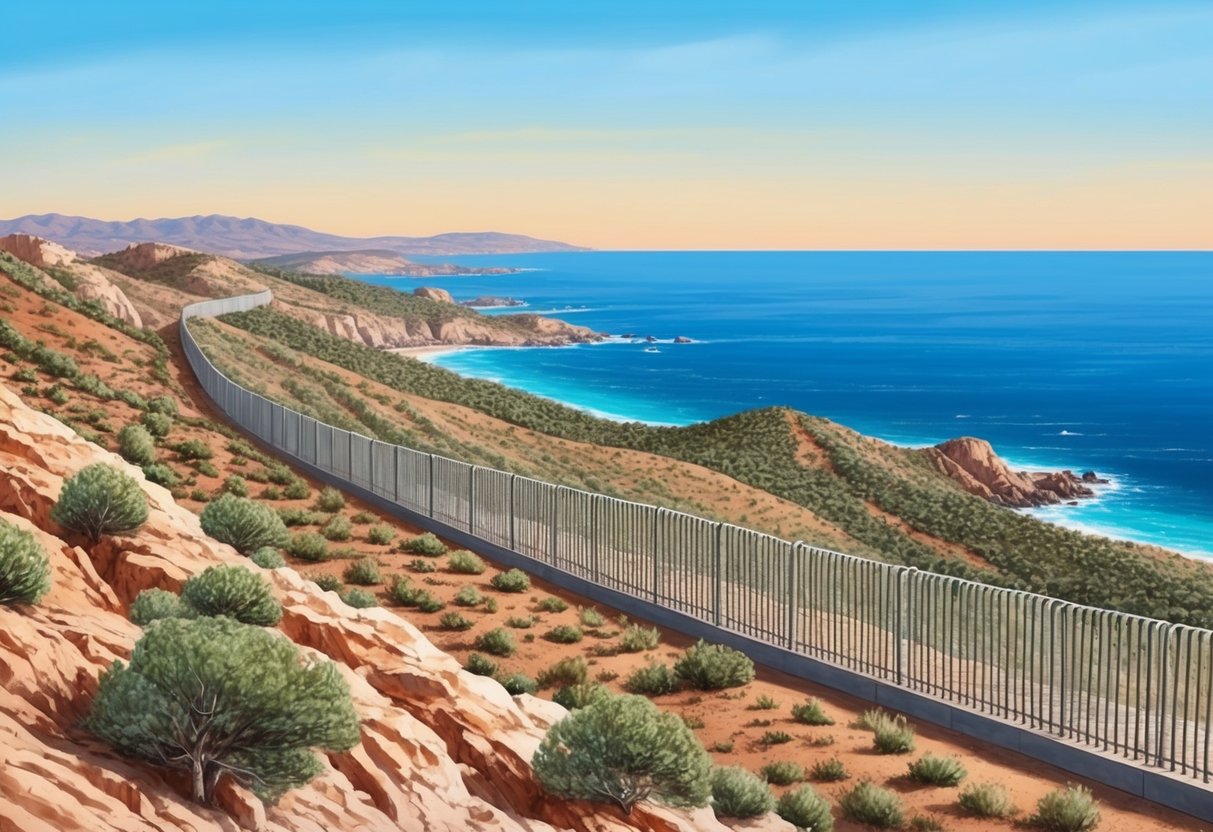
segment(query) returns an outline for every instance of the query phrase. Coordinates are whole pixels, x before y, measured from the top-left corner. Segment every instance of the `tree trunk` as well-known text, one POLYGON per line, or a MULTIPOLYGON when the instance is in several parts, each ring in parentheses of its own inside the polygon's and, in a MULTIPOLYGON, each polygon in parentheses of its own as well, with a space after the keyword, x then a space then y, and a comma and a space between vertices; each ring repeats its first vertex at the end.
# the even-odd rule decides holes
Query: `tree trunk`
POLYGON ((193 801, 204 805, 210 803, 210 796, 207 792, 204 774, 204 762, 199 758, 194 758, 192 766, 192 779, 193 801))
POLYGON ((218 782, 223 773, 223 768, 217 764, 211 763, 204 771, 204 777, 206 800, 207 804, 213 803, 215 790, 218 782))

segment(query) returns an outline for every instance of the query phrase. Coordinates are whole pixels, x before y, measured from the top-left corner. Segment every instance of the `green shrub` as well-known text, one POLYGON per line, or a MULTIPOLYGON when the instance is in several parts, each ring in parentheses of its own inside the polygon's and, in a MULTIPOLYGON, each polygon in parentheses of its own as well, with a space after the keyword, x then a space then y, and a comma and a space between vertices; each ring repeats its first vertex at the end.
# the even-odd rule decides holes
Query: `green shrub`
POLYGON ((842 761, 838 757, 825 760, 820 760, 809 770, 809 778, 818 782, 836 782, 848 779, 849 775, 842 761))
POLYGON ((1035 813, 1028 818, 1028 823, 1047 832, 1083 832, 1096 828, 1100 820, 1099 805, 1087 787, 1070 785, 1063 789, 1053 790, 1038 800, 1035 813))
POLYGON ((713 810, 718 817, 724 817, 742 819, 758 817, 767 813, 774 809, 776 801, 766 782, 746 769, 739 767, 717 767, 712 770, 710 778, 713 810))
POLYGON ((252 562, 258 566, 265 569, 277 569, 286 565, 285 561, 276 547, 261 547, 252 553, 249 557, 252 562))
POLYGON ((272 626, 282 618, 282 608, 269 586, 260 576, 245 567, 237 565, 216 565, 208 568, 201 573, 187 580, 182 589, 182 599, 202 616, 227 616, 243 623, 259 626, 272 626))
POLYGON ((378 562, 372 557, 363 557, 347 566, 343 574, 343 578, 346 583, 367 586, 380 584, 382 580, 378 562))
POLYGON ((65 389, 60 384, 54 384, 46 393, 47 398, 53 403, 61 406, 66 404, 71 400, 65 389))
POLYGON ((164 414, 149 411, 143 414, 141 421, 143 426, 151 436, 158 438, 164 438, 170 431, 173 424, 173 418, 164 414))
POLYGON ((147 408, 149 413, 164 415, 170 417, 176 417, 179 412, 178 404, 175 399, 167 395, 162 395, 151 398, 147 402, 147 408))
POLYGON ((486 613, 495 614, 498 610, 498 606, 497 599, 488 596, 484 601, 483 608, 486 613))
POLYGON ((315 503, 315 508, 319 511, 330 513, 334 513, 339 511, 345 507, 345 499, 342 493, 331 486, 327 486, 320 491, 315 503))
POLYGON ((497 670, 497 664, 492 660, 478 653, 471 653, 465 663, 464 669, 475 675, 486 676, 492 676, 496 674, 497 670))
POLYGON ((550 613, 558 613, 563 612, 568 609, 568 604, 560 598, 553 596, 549 596, 538 603, 538 610, 550 613))
POLYGON ((344 586, 340 579, 335 576, 326 574, 315 577, 312 581, 323 591, 333 591, 340 592, 344 586))
POLYGON ((281 492, 276 486, 270 486, 263 489, 259 496, 259 499, 273 501, 278 501, 281 497, 281 492))
POLYGON ((484 561, 472 552, 465 550, 458 550, 449 554, 447 564, 450 571, 461 574, 482 574, 486 568, 484 561))
POLYGON ((971 783, 961 791, 958 801, 960 806, 971 815, 982 818, 1009 818, 1017 812, 1005 787, 995 783, 971 783))
POLYGON ((532 759, 534 772, 546 791, 559 798, 592 800, 611 803, 628 815, 636 803, 653 799, 678 807, 698 807, 706 805, 712 793, 709 779, 710 759, 691 731, 676 716, 660 712, 645 698, 633 696, 607 696, 569 715, 551 728, 532 759))
POLYGON ((223 489, 225 493, 238 497, 247 497, 249 493, 248 485, 244 477, 237 475, 230 475, 224 482, 223 489))
POLYGON ((730 739, 731 740, 719 741, 713 743, 710 750, 719 753, 732 753, 734 749, 735 745, 734 741, 730 739))
POLYGON ((340 542, 349 540, 352 535, 352 527, 349 521, 345 518, 338 515, 330 519, 321 530, 321 534, 330 541, 340 542))
POLYGON ((137 481, 116 468, 102 463, 95 463, 84 468, 65 481, 58 501, 51 511, 51 519, 66 529, 84 534, 92 542, 98 542, 103 535, 119 534, 134 531, 147 520, 148 511, 146 498, 137 481))
POLYGON ((588 665, 582 657, 569 657, 560 660, 550 667, 540 673, 537 681, 540 688, 559 687, 584 683, 588 675, 588 665))
POLYGON ((72 357, 45 347, 40 347, 34 356, 40 368, 52 376, 63 378, 74 378, 80 375, 80 370, 72 357))
POLYGON ((773 710, 778 709, 778 704, 776 700, 767 695, 760 695, 751 706, 747 706, 747 710, 773 710))
POLYGON ((201 514, 200 519, 203 531, 220 542, 226 543, 246 554, 266 546, 278 547, 287 543, 288 533, 279 515, 271 508, 249 499, 226 494, 207 505, 201 514))
POLYGON ((453 611, 444 614, 439 620, 439 625, 441 629, 451 631, 465 631, 470 629, 474 626, 474 622, 468 619, 459 613, 453 611))
POLYGON ((342 601, 349 606, 358 609, 363 609, 376 607, 379 605, 376 596, 370 592, 356 587, 349 589, 340 595, 342 601))
POLYGON ((966 771, 959 758, 951 757, 938 757, 928 752, 913 763, 909 764, 909 776, 917 782, 943 787, 953 787, 959 785, 966 775, 966 771))
POLYGON ((531 616, 520 617, 518 616, 511 616, 505 620, 505 626, 517 629, 529 629, 535 624, 535 618, 531 616))
POLYGON ((410 540, 402 542, 399 547, 403 552, 430 556, 438 556, 446 553, 447 547, 433 533, 425 533, 410 540))
POLYGON ((364 511, 359 511, 351 517, 353 523, 362 525, 375 522, 376 516, 370 512, 364 511))
POLYGON ((418 598, 424 590, 414 586, 408 577, 397 575, 388 590, 388 596, 393 603, 402 606, 416 606, 418 598))
POLYGON ((595 628, 603 626, 606 621, 600 612, 594 608, 581 608, 578 613, 580 622, 583 627, 595 628))
POLYGON ((537 683, 527 675, 520 673, 514 673, 499 680, 502 685, 510 695, 515 696, 522 694, 535 694, 538 688, 537 683))
POLYGON ((529 590, 531 585, 529 577, 526 573, 519 569, 514 568, 497 574, 490 581, 491 586, 501 592, 514 593, 520 593, 529 590))
POLYGON ((280 463, 270 463, 266 469, 265 474, 266 480, 280 486, 288 486, 297 481, 295 476, 288 467, 280 463))
POLYGON ((787 792, 776 802, 775 811, 780 818, 803 832, 830 832, 833 828, 833 820, 829 802, 808 785, 787 792))
POLYGON ((666 664, 652 663, 646 667, 638 668, 632 672, 624 683, 624 689, 631 693, 649 696, 656 696, 669 694, 678 690, 680 686, 678 678, 666 664))
POLYGON ((421 558, 412 559, 408 564, 409 568, 413 571, 420 574, 426 574, 434 572, 438 570, 432 561, 421 558))
POLYGON ((571 711, 586 707, 601 698, 611 696, 610 691, 602 684, 595 682, 587 682, 561 687, 553 696, 553 701, 571 711))
POLYGON ((196 612, 176 594, 165 590, 152 588, 141 591, 130 606, 129 619, 138 626, 145 627, 154 621, 169 618, 192 618, 196 616, 196 612))
POLYGON ((580 628, 572 625, 559 625, 544 635, 545 639, 553 643, 568 644, 580 642, 583 638, 583 634, 580 628))
POLYGON ((0 605, 36 604, 50 589, 51 566, 46 553, 32 534, 6 521, 0 520, 0 605))
POLYGON ((346 684, 333 662, 303 659, 295 645, 287 639, 225 618, 192 620, 166 619, 146 631, 136 645, 128 666, 118 660, 103 674, 85 727, 119 752, 155 765, 193 772, 193 799, 209 805, 218 782, 225 776, 234 777, 268 801, 310 780, 324 769, 309 749, 319 747, 331 752, 347 751, 360 741, 359 722, 346 684))
POLYGON ((369 544, 378 545, 386 545, 391 543, 395 536, 395 531, 389 526, 381 524, 373 526, 367 531, 366 539, 369 544))
POLYGON ((802 765, 793 761, 775 761, 763 766, 760 771, 761 775, 767 782, 775 785, 784 786, 803 781, 807 777, 802 765))
POLYGON ((626 627, 620 637, 618 644, 620 652, 627 653, 643 652, 655 649, 660 641, 660 633, 657 627, 648 628, 634 624, 626 627))
POLYGON ((200 461, 195 463, 194 468, 200 474, 208 477, 217 478, 219 475, 219 471, 214 464, 208 461, 200 461))
POLYGON ((899 716, 894 719, 878 723, 873 729, 873 735, 874 746, 880 754, 901 754, 913 752, 915 742, 915 733, 913 727, 908 724, 903 716, 899 716))
POLYGON ((18 370, 12 374, 11 379, 18 382, 33 383, 38 381, 38 377, 36 371, 30 367, 26 367, 18 370))
POLYGON ((203 488, 195 488, 190 493, 190 499, 202 503, 206 503, 210 501, 210 496, 203 488))
POLYGON ((209 460, 213 458, 214 452, 206 443, 198 439, 190 439, 177 443, 171 447, 177 453, 179 458, 184 461, 203 460, 209 460))
POLYGON ((899 828, 905 823, 904 812, 900 798, 894 793, 875 785, 870 779, 861 779, 852 789, 843 792, 839 797, 839 807, 847 818, 878 828, 899 828))
POLYGON ((322 535, 312 532, 295 533, 286 544, 286 550, 291 556, 312 562, 321 562, 329 559, 328 543, 322 535))
POLYGON ((287 499, 296 500, 309 498, 310 493, 310 489, 305 481, 296 479, 288 483, 283 490, 283 496, 287 499))
POLYGON ((513 654, 517 648, 517 644, 512 633, 505 629, 498 627, 480 635, 475 642, 476 648, 492 655, 507 657, 513 654))
POLYGON ((284 525, 291 527, 305 525, 315 525, 325 521, 326 515, 308 510, 291 507, 286 507, 282 508, 277 508, 276 512, 283 521, 284 525))
POLYGON ((765 746, 785 744, 791 741, 791 735, 784 731, 765 731, 759 742, 765 746))
POLYGON ((439 611, 445 608, 446 604, 427 591, 422 591, 415 597, 415 605, 419 611, 426 613, 431 613, 439 611))
POLYGON ((175 471, 169 466, 163 463, 153 462, 142 467, 145 478, 149 481, 166 487, 171 488, 178 483, 179 478, 175 471))
POLYGON ((674 673, 689 687, 701 690, 716 690, 748 684, 754 677, 754 664, 744 653, 720 644, 708 644, 701 640, 687 650, 674 666, 674 673))
POLYGON ((153 463, 156 458, 155 446, 152 436, 144 427, 134 424, 128 424, 120 430, 117 437, 119 452, 124 459, 136 465, 143 466, 153 463))
POLYGON ((460 589, 454 600, 455 605, 468 607, 475 606, 482 602, 483 597, 477 588, 472 585, 466 585, 460 589))
POLYGON ((801 704, 793 705, 792 710, 792 717, 795 722, 802 724, 816 726, 826 726, 834 724, 834 720, 826 713, 820 700, 814 697, 801 704))

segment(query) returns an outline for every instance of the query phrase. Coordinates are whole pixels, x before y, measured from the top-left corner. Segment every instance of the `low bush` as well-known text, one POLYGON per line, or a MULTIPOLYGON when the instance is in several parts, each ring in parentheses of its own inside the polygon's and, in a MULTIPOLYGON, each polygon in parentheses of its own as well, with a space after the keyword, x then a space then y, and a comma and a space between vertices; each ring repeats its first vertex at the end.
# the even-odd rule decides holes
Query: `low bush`
POLYGON ((253 552, 248 558, 259 567, 267 569, 277 569, 286 565, 285 561, 276 547, 262 547, 253 552))
POLYGON ((389 599, 395 604, 408 607, 416 606, 418 598, 424 591, 422 588, 414 586, 408 577, 397 575, 388 590, 389 599))
POLYGON ((143 627, 157 620, 169 618, 194 618, 197 612, 177 594, 165 590, 152 588, 141 591, 130 606, 129 615, 130 620, 137 625, 143 627))
POLYGON ((225 493, 238 497, 248 497, 249 493, 249 489, 245 478, 239 475, 231 475, 224 480, 223 489, 225 493))
POLYGON ((852 788, 839 795, 839 806, 846 818, 880 829, 900 828, 905 823, 904 812, 900 798, 894 793, 878 786, 868 779, 862 779, 852 788))
POLYGON ((959 806, 970 814, 982 818, 1008 818, 1015 814, 1016 810, 1005 787, 995 783, 971 783, 962 790, 958 799, 959 806))
POLYGON ((332 591, 339 592, 345 587, 340 579, 335 576, 326 574, 318 576, 312 581, 323 591, 332 591))
POLYGON ((422 558, 417 558, 409 561, 408 565, 411 570, 417 573, 432 573, 437 571, 437 568, 433 561, 422 558))
POLYGON ((643 652, 655 649, 660 641, 660 633, 657 627, 648 628, 634 624, 626 627, 619 638, 618 646, 621 653, 632 653, 643 652))
POLYGON ((744 653, 720 644, 708 644, 702 640, 687 650, 674 666, 674 672, 687 686, 700 690, 717 690, 748 684, 754 677, 754 664, 744 653))
POLYGON ((507 692, 514 696, 522 694, 535 694, 538 688, 537 683, 527 675, 520 673, 513 673, 501 679, 500 682, 507 692))
POLYGON ((583 637, 583 633, 580 628, 572 625, 559 625, 544 635, 544 638, 550 642, 562 644, 573 644, 581 641, 583 637))
POLYGON ((187 580, 182 589, 181 599, 201 615, 208 616, 227 616, 243 623, 258 626, 272 626, 281 619, 282 609, 267 583, 258 575, 245 567, 237 565, 216 565, 208 568, 201 573, 187 580))
POLYGON ((787 732, 780 730, 775 731, 766 731, 759 740, 762 745, 767 746, 785 744, 791 741, 792 737, 787 732))
POLYGON ((747 706, 747 710, 761 711, 764 710, 774 710, 778 709, 778 701, 767 695, 760 695, 751 706, 747 706))
POLYGON ((361 525, 372 523, 377 519, 375 515, 366 511, 359 511, 352 516, 352 522, 361 525))
POLYGON ((472 674, 483 676, 494 676, 497 671, 497 663, 490 659, 478 653, 472 653, 468 657, 463 668, 472 674))
POLYGON ((190 439, 178 443, 172 446, 172 450, 176 452, 179 458, 184 461, 205 460, 213 459, 214 453, 210 446, 204 442, 198 439, 190 439))
POLYGON ((200 520, 203 531, 220 542, 226 543, 246 554, 266 546, 278 547, 287 543, 288 533, 280 517, 272 508, 246 498, 226 494, 207 505, 201 514, 200 520))
POLYGON ((483 600, 483 596, 475 586, 471 585, 466 585, 459 590, 454 599, 454 603, 459 606, 470 607, 480 604, 483 600))
POLYGON ((51 567, 47 554, 32 534, 6 521, 0 520, 0 605, 35 604, 50 590, 51 567))
POLYGON ((611 696, 610 691, 602 684, 595 682, 587 682, 578 684, 565 686, 559 689, 553 696, 553 701, 571 711, 589 706, 599 699, 611 696))
POLYGON ((514 593, 519 593, 529 590, 531 585, 529 577, 526 573, 519 569, 514 568, 497 574, 490 581, 491 586, 501 592, 514 593))
POLYGON ((425 533, 402 543, 398 546, 403 552, 430 556, 438 556, 446 553, 447 547, 433 533, 425 533))
POLYGON ((759 817, 773 810, 776 804, 775 798, 766 782, 756 775, 741 767, 718 767, 712 770, 710 777, 713 810, 718 817, 743 819, 759 817))
POLYGON ((838 782, 846 779, 850 776, 843 763, 839 758, 835 757, 825 760, 820 760, 812 766, 809 772, 809 778, 817 782, 838 782))
POLYGON ((395 531, 392 527, 382 524, 370 527, 367 532, 366 539, 369 544, 376 545, 386 545, 391 543, 395 536, 395 531))
POLYGON ((345 507, 345 499, 342 493, 333 487, 326 487, 318 494, 315 504, 316 510, 328 513, 334 513, 339 511, 345 507))
POLYGON ((517 643, 512 633, 505 629, 497 627, 477 637, 475 644, 476 649, 497 656, 507 657, 513 654, 517 648, 517 643))
POLYGON ((941 757, 928 753, 909 765, 909 775, 914 781, 926 784, 943 787, 953 787, 959 785, 966 775, 966 771, 960 759, 955 757, 941 757))
POLYGON ((206 460, 195 462, 194 467, 197 472, 204 476, 215 478, 219 477, 219 471, 214 464, 206 460))
POLYGON ((891 720, 877 724, 873 730, 873 740, 876 750, 882 754, 901 754, 913 752, 915 745, 915 733, 913 727, 908 724, 903 716, 899 716, 891 720))
POLYGON ((173 397, 166 395, 161 395, 152 398, 147 401, 147 408, 149 413, 159 414, 171 417, 176 417, 179 412, 177 401, 173 397))
POLYGON ((775 811, 780 818, 803 832, 830 832, 833 828, 833 819, 829 802, 809 786, 805 786, 787 792, 776 802, 775 811))
POLYGON ((811 698, 804 703, 793 706, 791 712, 793 720, 797 723, 814 726, 826 726, 834 724, 834 720, 826 713, 820 700, 816 698, 811 698))
POLYGON ((460 574, 471 574, 475 575, 482 574, 487 568, 483 560, 473 553, 466 550, 457 550, 448 556, 447 566, 450 571, 460 574))
POLYGON ((470 629, 474 626, 474 622, 468 619, 461 614, 453 611, 444 614, 439 620, 439 625, 441 629, 449 631, 465 631, 470 629))
POLYGON ((309 510, 291 507, 283 507, 275 509, 286 526, 291 527, 307 525, 316 525, 325 521, 327 516, 320 513, 309 510))
POLYGON ((166 464, 157 462, 153 462, 142 467, 143 473, 148 481, 170 488, 174 486, 179 482, 179 478, 175 471, 166 464))
POLYGON ((510 616, 505 622, 505 626, 517 629, 529 629, 534 625, 535 621, 534 617, 530 616, 521 617, 517 616, 510 616))
POLYGON ((367 586, 380 584, 382 580, 378 562, 372 557, 363 557, 347 566, 343 574, 343 578, 346 583, 367 586))
POLYGON ((581 608, 578 613, 579 621, 582 626, 593 628, 604 626, 605 620, 601 613, 594 608, 581 608))
POLYGON ((321 533, 328 541, 340 542, 349 540, 352 535, 352 527, 349 521, 345 518, 339 515, 331 518, 321 529, 321 533))
POLYGON ((293 557, 312 562, 323 562, 329 558, 328 542, 322 535, 312 532, 295 533, 286 544, 286 550, 293 557))
POLYGON ((119 453, 126 460, 136 465, 143 466, 153 463, 156 458, 156 451, 153 437, 143 426, 135 424, 128 424, 121 429, 117 436, 119 453))
POLYGON ((295 476, 288 467, 280 463, 270 463, 266 469, 265 473, 266 479, 270 482, 280 486, 287 486, 297 481, 295 476))
POLYGON ((802 765, 793 761, 775 761, 763 766, 760 771, 763 778, 769 783, 780 786, 790 785, 805 780, 806 774, 802 765))
POLYGON ((424 613, 430 613, 437 612, 445 608, 445 603, 426 590, 422 590, 415 598, 415 607, 420 611, 424 613))
POLYGON ((550 596, 540 601, 537 605, 540 611, 551 613, 559 613, 568 610, 568 604, 560 598, 554 596, 550 596))
POLYGON ((358 609, 374 608, 378 606, 378 600, 373 593, 363 589, 354 587, 347 590, 340 596, 343 602, 349 606, 358 609))
POLYGON ((197 502, 204 503, 210 502, 210 496, 207 491, 201 488, 195 488, 190 493, 189 498, 197 502))
POLYGON ((667 664, 651 663, 646 667, 638 668, 631 673, 624 683, 624 689, 631 693, 648 696, 656 696, 669 694, 678 690, 680 686, 678 678, 667 664))
POLYGON ((270 486, 263 489, 259 495, 259 499, 271 501, 278 501, 281 497, 280 489, 275 486, 270 486))
POLYGON ((296 479, 288 483, 283 490, 283 496, 287 499, 297 500, 306 499, 310 496, 310 489, 305 481, 296 479))
POLYGON ((148 515, 146 498, 138 482, 115 467, 102 463, 95 463, 84 468, 65 481, 59 499, 51 511, 51 519, 64 528, 84 534, 91 542, 98 542, 103 535, 121 534, 133 531, 146 522, 148 515))
POLYGON ((584 683, 588 675, 588 665, 582 657, 568 657, 560 660, 540 673, 537 681, 540 688, 559 687, 584 683))
POLYGON ((1065 788, 1049 792, 1038 801, 1035 813, 1028 818, 1028 823, 1047 832, 1085 832, 1096 828, 1100 820, 1099 805, 1087 787, 1070 785, 1065 788))
POLYGON ((158 438, 162 438, 168 435, 171 430, 173 423, 172 417, 164 414, 149 411, 144 413, 141 421, 143 426, 152 437, 158 438))

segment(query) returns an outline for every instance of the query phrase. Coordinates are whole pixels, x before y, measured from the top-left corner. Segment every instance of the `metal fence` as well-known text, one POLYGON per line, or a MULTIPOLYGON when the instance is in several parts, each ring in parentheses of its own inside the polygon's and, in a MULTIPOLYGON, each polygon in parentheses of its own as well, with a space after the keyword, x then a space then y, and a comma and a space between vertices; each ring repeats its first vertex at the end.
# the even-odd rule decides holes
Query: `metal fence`
POLYGON ((832 552, 675 511, 567 488, 389 444, 319 422, 234 384, 205 357, 188 331, 186 320, 255 308, 271 301, 267 292, 194 304, 182 312, 181 339, 188 360, 205 390, 231 420, 266 443, 399 505, 576 576, 770 644, 1057 737, 1209 783, 1210 779, 1210 722, 1213 705, 1213 633, 832 552))

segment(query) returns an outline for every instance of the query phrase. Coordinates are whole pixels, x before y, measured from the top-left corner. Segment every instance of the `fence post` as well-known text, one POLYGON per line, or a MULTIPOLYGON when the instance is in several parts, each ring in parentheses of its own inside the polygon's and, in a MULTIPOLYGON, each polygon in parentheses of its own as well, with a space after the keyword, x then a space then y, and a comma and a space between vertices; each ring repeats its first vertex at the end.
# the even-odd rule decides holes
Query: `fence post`
POLYGON ((801 570, 798 565, 802 559, 803 548, 807 546, 803 541, 796 541, 793 545, 788 568, 786 602, 787 607, 786 616, 786 647, 790 650, 795 650, 795 640, 797 610, 796 606, 797 600, 796 588, 801 570))
POLYGON ((651 551, 653 587, 653 603, 659 603, 659 596, 660 566, 659 559, 661 522, 663 514, 666 510, 662 508, 658 508, 654 516, 651 543, 651 551))
POLYGON ((722 541, 724 522, 717 522, 715 531, 714 548, 714 556, 713 621, 714 626, 720 626, 721 622, 722 594, 722 541))
POLYGON ((399 490, 399 458, 402 447, 394 445, 393 460, 393 470, 392 487, 393 501, 399 503, 400 499, 399 490))
POLYGON ((592 496, 590 500, 590 526, 591 548, 591 570, 592 580, 596 583, 600 582, 598 524, 598 500, 592 496))
POLYGON ((434 508, 435 486, 434 482, 435 468, 435 458, 433 454, 428 454, 428 517, 434 518, 434 508))
POLYGON ((468 499, 468 529, 469 533, 474 534, 475 507, 475 484, 476 466, 472 466, 469 470, 468 499))
POLYGON ((509 501, 508 506, 509 528, 509 549, 517 552, 516 533, 515 491, 517 474, 511 473, 509 481, 509 501))
POLYGON ((1166 708, 1170 641, 1172 632, 1181 625, 1170 624, 1164 626, 1160 651, 1157 744, 1155 759, 1155 767, 1163 767, 1163 759, 1165 747, 1166 719, 1166 708))
POLYGON ((559 486, 554 486, 552 490, 552 502, 551 529, 549 541, 550 556, 552 565, 557 565, 559 554, 558 550, 559 546, 558 528, 559 520, 559 486))

